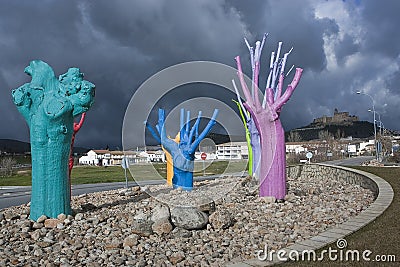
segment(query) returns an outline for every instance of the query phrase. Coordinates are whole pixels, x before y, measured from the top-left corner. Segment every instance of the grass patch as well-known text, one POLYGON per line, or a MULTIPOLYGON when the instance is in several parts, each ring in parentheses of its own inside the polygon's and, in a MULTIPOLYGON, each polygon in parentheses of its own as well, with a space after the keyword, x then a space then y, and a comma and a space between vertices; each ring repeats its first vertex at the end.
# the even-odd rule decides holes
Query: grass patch
POLYGON ((0 186, 31 186, 31 175, 29 170, 29 174, 18 174, 10 176, 2 177, 0 177, 0 186))
MULTIPOLYGON (((121 182, 125 181, 124 169, 119 166, 100 167, 96 166, 75 166, 72 171, 71 175, 72 179, 72 184, 87 184, 98 183, 121 182)), ((195 167, 194 176, 201 176, 205 173, 205 175, 212 175, 226 173, 239 172, 246 168, 247 161, 233 161, 235 162, 221 161, 205 162, 205 172, 203 170, 203 163, 200 161, 195 161, 195 167)), ((166 163, 159 163, 157 164, 135 165, 130 165, 130 171, 127 172, 128 180, 130 181, 134 181, 131 172, 134 176, 135 180, 141 181, 145 180, 166 179, 166 163)), ((31 186, 31 170, 23 170, 11 176, 0 177, 0 186, 31 186)))
MULTIPOLYGON (((71 175, 71 183, 75 185, 78 184, 104 183, 117 182, 121 182, 125 181, 124 168, 117 166, 102 167, 94 166, 78 166, 73 168, 71 175)), ((129 172, 127 172, 128 180, 131 181, 133 180, 129 172)))
MULTIPOLYGON (((386 180, 392 187, 394 191, 394 198, 392 203, 386 211, 380 216, 361 229, 345 238, 348 241, 347 250, 357 250, 361 253, 365 250, 369 250, 373 253, 369 256, 371 262, 367 262, 360 259, 360 262, 329 261, 327 254, 325 254, 324 261, 320 262, 291 262, 283 264, 283 266, 399 266, 400 256, 400 248, 399 235, 400 229, 398 216, 400 208, 400 168, 396 167, 386 167, 352 166, 352 168, 372 173, 386 180), (396 255, 396 263, 387 263, 371 261, 378 255, 396 255)), ((332 249, 337 249, 335 244, 330 245, 332 249)), ((317 252, 317 255, 321 255, 319 253, 322 249, 317 252)), ((323 249, 328 249, 328 246, 323 249)))

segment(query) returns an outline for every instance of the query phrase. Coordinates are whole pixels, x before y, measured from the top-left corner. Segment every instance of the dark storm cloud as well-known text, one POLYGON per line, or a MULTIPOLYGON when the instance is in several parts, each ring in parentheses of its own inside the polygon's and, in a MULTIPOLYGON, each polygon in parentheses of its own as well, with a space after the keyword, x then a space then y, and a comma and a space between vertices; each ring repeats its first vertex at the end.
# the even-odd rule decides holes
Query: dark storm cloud
POLYGON ((330 35, 338 31, 338 27, 334 21, 326 18, 320 19, 315 18, 314 12, 314 8, 306 2, 300 1, 286 1, 273 2, 272 8, 267 10, 264 19, 265 22, 264 27, 268 29, 271 35, 271 41, 274 45, 274 50, 278 41, 283 41, 288 50, 292 45, 295 49, 290 57, 291 61, 298 66, 308 69, 319 71, 325 68, 326 62, 325 53, 323 47, 324 41, 323 39, 324 35, 330 35))
POLYGON ((400 37, 399 32, 400 18, 399 14, 400 6, 400 1, 394 0, 389 0, 387 1, 369 1, 361 10, 360 16, 361 14, 366 30, 367 28, 365 42, 363 42, 363 47, 367 52, 378 53, 393 58, 399 57, 400 37))
POLYGON ((356 44, 354 38, 347 34, 345 34, 343 38, 339 43, 339 44, 335 46, 335 53, 338 63, 343 64, 346 58, 347 57, 359 51, 360 45, 356 44))
MULTIPOLYGON (((107 39, 111 39, 119 45, 135 48, 147 57, 149 61, 163 65, 167 63, 177 63, 183 60, 214 60, 223 58, 227 56, 233 57, 238 48, 239 40, 242 36, 244 28, 235 9, 225 7, 224 1, 186 1, 165 0, 161 1, 104 1, 96 2, 96 5, 87 6, 88 15, 94 27, 105 35, 107 39)), ((159 66, 162 68, 167 66, 159 66)))
MULTIPOLYGON (((87 79, 97 85, 96 103, 88 113, 87 120, 78 135, 75 145, 91 147, 121 146, 121 130, 125 110, 135 90, 147 79, 159 71, 174 64, 195 60, 211 60, 235 67, 233 57, 240 54, 245 71, 249 74, 249 56, 243 40, 244 35, 253 43, 265 32, 269 34, 263 54, 262 81, 265 81, 266 72, 265 67, 272 50, 276 48, 278 40, 284 42, 283 52, 295 47, 287 63, 304 68, 303 77, 295 93, 282 112, 282 122, 287 129, 308 124, 314 117, 326 115, 336 107, 368 119, 369 98, 354 95, 354 91, 363 89, 375 97, 377 106, 387 102, 385 114, 386 124, 399 130, 400 117, 395 113, 396 101, 400 101, 398 88, 400 35, 396 33, 400 20, 395 11, 400 10, 398 1, 345 1, 234 1, 212 0, 192 1, 162 0, 140 1, 66 1, 43 0, 39 1, 0 1, 0 125, 0 138, 28 139, 28 129, 11 100, 10 91, 29 81, 29 77, 22 72, 31 59, 41 59, 49 63, 58 75, 73 66, 79 67, 87 79), (327 4, 331 11, 321 17, 317 15, 327 4), (350 15, 346 17, 335 11, 341 8, 350 15)), ((179 102, 179 97, 174 96, 174 101, 164 100, 160 102, 167 104, 179 102)), ((203 91, 215 92, 202 86, 203 91)), ((225 100, 231 105, 231 98, 225 100)), ((141 103, 145 106, 155 103, 141 103)), ((197 92, 190 94, 196 96, 197 92)))

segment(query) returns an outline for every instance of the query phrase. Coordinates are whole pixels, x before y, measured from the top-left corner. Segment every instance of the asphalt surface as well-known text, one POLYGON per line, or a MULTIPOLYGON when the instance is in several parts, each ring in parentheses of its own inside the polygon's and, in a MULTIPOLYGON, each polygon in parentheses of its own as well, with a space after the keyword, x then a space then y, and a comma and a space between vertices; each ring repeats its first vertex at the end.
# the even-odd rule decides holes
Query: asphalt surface
POLYGON ((334 165, 353 166, 358 166, 362 164, 363 162, 371 160, 375 158, 374 156, 360 156, 358 157, 346 158, 338 160, 330 161, 323 162, 323 163, 328 164, 334 165))

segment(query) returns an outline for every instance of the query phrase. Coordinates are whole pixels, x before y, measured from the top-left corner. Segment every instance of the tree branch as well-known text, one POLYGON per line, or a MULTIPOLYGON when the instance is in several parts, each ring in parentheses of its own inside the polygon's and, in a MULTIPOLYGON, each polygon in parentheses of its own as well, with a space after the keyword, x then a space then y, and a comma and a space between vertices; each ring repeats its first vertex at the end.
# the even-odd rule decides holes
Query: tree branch
POLYGON ((192 128, 189 135, 189 142, 192 142, 193 137, 196 130, 197 133, 196 136, 197 134, 196 139, 198 136, 198 128, 200 121, 202 113, 203 112, 199 111, 198 116, 195 123, 192 128))
POLYGON ((273 111, 278 112, 282 107, 289 99, 293 93, 299 81, 302 74, 303 69, 299 68, 296 68, 296 72, 291 84, 288 86, 284 94, 280 97, 275 102, 272 106, 273 111))
POLYGON ((74 123, 74 133, 77 133, 79 131, 83 124, 85 120, 86 112, 85 112, 81 114, 81 117, 79 123, 74 123))
POLYGON ((235 58, 237 65, 238 72, 237 72, 242 88, 242 90, 245 96, 246 100, 246 102, 250 104, 251 105, 255 104, 254 103, 248 88, 244 80, 244 76, 242 71, 242 67, 240 62, 240 58, 241 57, 237 56, 235 58))
POLYGON ((205 137, 211 129, 212 127, 216 122, 216 118, 218 114, 219 110, 217 109, 215 109, 212 117, 210 121, 209 121, 207 125, 195 141, 191 144, 189 153, 194 153, 194 152, 197 148, 199 144, 205 137))
POLYGON ((243 112, 244 115, 247 122, 250 118, 250 117, 248 113, 243 105, 243 103, 240 96, 239 92, 236 86, 236 84, 234 80, 232 80, 232 83, 237 96, 238 101, 237 103, 239 107, 240 112, 243 112))

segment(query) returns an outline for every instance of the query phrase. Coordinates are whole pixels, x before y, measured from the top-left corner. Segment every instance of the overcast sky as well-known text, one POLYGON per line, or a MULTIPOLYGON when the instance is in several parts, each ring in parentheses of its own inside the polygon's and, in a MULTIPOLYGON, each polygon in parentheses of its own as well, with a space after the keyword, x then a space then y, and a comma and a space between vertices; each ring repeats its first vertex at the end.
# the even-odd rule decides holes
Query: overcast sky
MULTIPOLYGON (((31 80, 23 71, 32 59, 42 59, 54 68, 56 75, 66 72, 69 67, 79 67, 87 79, 96 85, 96 102, 87 115, 87 119, 74 144, 90 148, 111 147, 121 146, 122 124, 129 101, 139 86, 154 74, 172 65, 195 60, 214 61, 235 67, 234 56, 241 55, 243 65, 249 65, 247 50, 242 37, 247 37, 252 43, 261 38, 264 32, 270 33, 263 52, 263 62, 268 61, 269 53, 276 48, 277 41, 283 41, 285 49, 295 47, 288 62, 304 69, 303 76, 298 87, 290 100, 283 109, 281 119, 286 130, 309 124, 316 117, 332 114, 334 107, 358 116, 363 120, 372 121, 370 98, 364 95, 356 95, 355 91, 363 91, 374 97, 375 105, 386 128, 400 130, 400 91, 398 87, 400 83, 400 36, 399 32, 400 18, 400 0, 372 1, 355 0, 249 1, 197 0, 190 1, 158 0, 137 1, 107 0, 88 1, 54 0, 22 1, 0 0, 0 137, 29 141, 28 127, 11 100, 11 90, 31 80)), ((213 110, 207 106, 204 112, 210 116, 213 110)), ((202 85, 198 90, 208 91, 202 85)), ((225 100, 231 106, 230 99, 225 100)))

